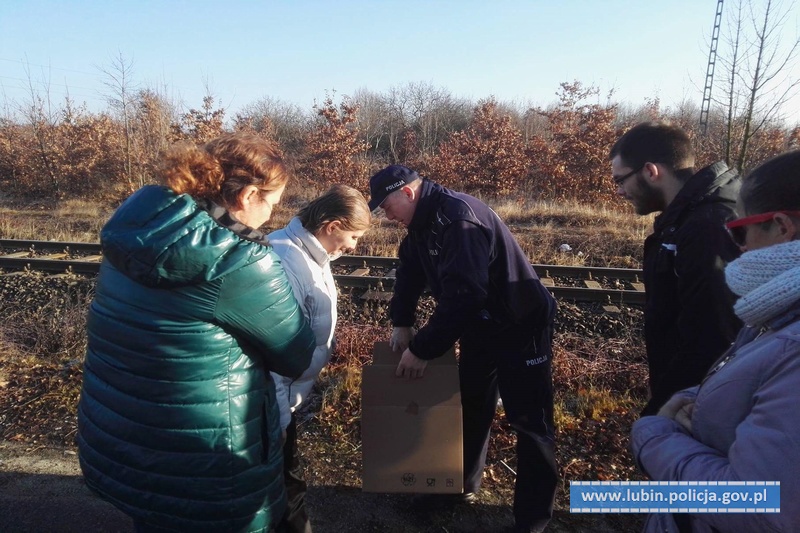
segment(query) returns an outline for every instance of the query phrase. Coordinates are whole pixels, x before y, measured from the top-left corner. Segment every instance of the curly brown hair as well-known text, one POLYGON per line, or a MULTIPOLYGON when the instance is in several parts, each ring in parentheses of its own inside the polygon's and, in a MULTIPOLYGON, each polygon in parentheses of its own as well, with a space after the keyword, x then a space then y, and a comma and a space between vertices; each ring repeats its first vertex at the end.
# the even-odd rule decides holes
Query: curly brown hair
POLYGON ((162 158, 159 173, 163 182, 177 194, 190 194, 193 198, 211 200, 226 208, 238 207, 239 203, 239 194, 244 187, 252 184, 265 191, 274 191, 285 185, 289 178, 289 172, 279 149, 273 142, 253 134, 240 132, 224 134, 200 146, 189 143, 179 143, 170 148, 162 158))

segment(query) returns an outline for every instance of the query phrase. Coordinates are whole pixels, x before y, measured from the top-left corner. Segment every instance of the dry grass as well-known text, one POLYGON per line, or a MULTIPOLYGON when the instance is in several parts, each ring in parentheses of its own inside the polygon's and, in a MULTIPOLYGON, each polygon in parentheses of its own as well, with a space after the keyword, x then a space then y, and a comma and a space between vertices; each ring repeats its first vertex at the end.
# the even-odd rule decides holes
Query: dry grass
POLYGON ((98 242, 100 230, 112 212, 112 208, 92 202, 75 200, 67 200, 54 205, 32 204, 22 206, 13 204, 0 205, 0 237, 7 239, 42 240, 82 242, 98 242))
MULTIPOLYGON (((638 217, 622 204, 618 210, 570 202, 539 202, 505 199, 489 202, 492 207, 506 222, 532 263, 547 264, 626 267, 639 268, 642 243, 652 225, 652 217, 638 217), (569 244, 571 251, 561 252, 561 244, 569 244)), ((61 241, 98 242, 100 229, 113 211, 113 206, 103 206, 96 203, 76 200, 66 200, 54 205, 35 204, 19 205, 0 203, 0 238, 57 240, 61 241)), ((405 234, 405 229, 384 219, 377 218, 360 243, 355 253, 362 255, 395 256, 399 245, 405 234)), ((272 218, 262 229, 268 232, 282 227, 311 199, 322 193, 323 189, 293 187, 285 194, 281 204, 275 210, 272 218)))
MULTIPOLYGON (((547 264, 599 266, 639 268, 642 243, 653 225, 653 216, 642 217, 635 215, 627 206, 621 205, 616 210, 603 206, 598 207, 574 202, 535 202, 528 200, 488 200, 490 205, 507 224, 532 263, 547 264), (571 252, 559 251, 562 244, 569 244, 571 252)), ((406 233, 406 229, 383 218, 375 218, 371 228, 360 241, 355 253, 361 255, 396 256, 398 247, 406 233)), ((266 226, 268 230, 280 228, 312 197, 315 191, 295 191, 286 195, 283 202, 266 226)))
POLYGON ((627 206, 620 205, 618 209, 571 202, 539 202, 503 200, 491 205, 508 225, 533 263, 582 266, 600 266, 638 268, 642 244, 652 225, 652 216, 640 217, 631 212, 627 206), (567 252, 561 250, 563 244, 568 245, 571 250, 567 252))
POLYGON ((600 421, 609 413, 620 409, 634 411, 641 406, 641 400, 633 397, 624 391, 617 391, 606 388, 596 388, 591 386, 587 388, 580 388, 568 394, 562 394, 560 400, 555 403, 555 422, 557 427, 563 430, 574 426, 587 419, 600 421))
POLYGON ((608 206, 598 206, 572 201, 566 201, 558 202, 503 199, 490 203, 499 216, 509 224, 536 224, 546 221, 552 221, 561 226, 588 226, 592 227, 615 226, 628 228, 632 235, 644 237, 647 230, 652 223, 652 217, 642 217, 633 213, 628 206, 621 202, 613 208, 608 206))

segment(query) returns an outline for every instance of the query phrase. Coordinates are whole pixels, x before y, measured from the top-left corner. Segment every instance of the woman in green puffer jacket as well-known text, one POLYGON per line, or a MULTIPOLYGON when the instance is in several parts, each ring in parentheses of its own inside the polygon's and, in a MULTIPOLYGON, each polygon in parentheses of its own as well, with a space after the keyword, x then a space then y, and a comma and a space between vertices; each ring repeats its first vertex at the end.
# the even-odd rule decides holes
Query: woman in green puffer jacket
POLYGON ((146 186, 124 201, 100 233, 104 257, 88 319, 88 344, 78 416, 79 459, 88 486, 132 517, 138 531, 188 531, 241 532, 268 531, 281 517, 287 504, 282 475, 281 432, 271 372, 298 377, 308 366, 316 341, 296 302, 279 260, 257 229, 266 222, 284 190, 289 175, 276 148, 269 142, 248 134, 226 134, 202 146, 178 145, 165 155, 161 171, 166 186, 146 186))

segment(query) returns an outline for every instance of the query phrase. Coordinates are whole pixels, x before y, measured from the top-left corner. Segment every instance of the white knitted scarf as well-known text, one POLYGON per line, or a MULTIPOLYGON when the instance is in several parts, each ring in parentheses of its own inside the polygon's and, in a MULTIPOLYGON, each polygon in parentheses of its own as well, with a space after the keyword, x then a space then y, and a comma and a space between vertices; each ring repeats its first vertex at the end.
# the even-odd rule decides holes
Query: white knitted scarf
POLYGON ((759 326, 787 310, 800 299, 800 241, 796 240, 746 252, 737 259, 728 264, 725 270, 726 281, 731 290, 740 297, 733 308, 735 312, 748 326, 759 326))

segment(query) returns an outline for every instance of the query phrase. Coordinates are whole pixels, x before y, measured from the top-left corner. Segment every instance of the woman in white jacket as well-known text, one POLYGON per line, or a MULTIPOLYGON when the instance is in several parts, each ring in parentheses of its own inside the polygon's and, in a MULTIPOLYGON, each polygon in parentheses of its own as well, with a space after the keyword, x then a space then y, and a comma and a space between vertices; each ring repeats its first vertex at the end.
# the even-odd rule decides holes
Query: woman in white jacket
POLYGON ((320 372, 328 362, 331 355, 337 315, 337 292, 329 263, 346 252, 352 251, 371 223, 371 214, 365 198, 357 189, 344 185, 335 185, 298 212, 286 227, 268 235, 268 241, 281 259, 295 295, 316 337, 316 346, 310 366, 300 377, 294 380, 273 373, 282 426, 286 433, 284 449, 284 473, 289 503, 280 531, 310 533, 311 527, 305 504, 306 483, 302 477, 297 449, 295 411, 304 402, 320 372))

